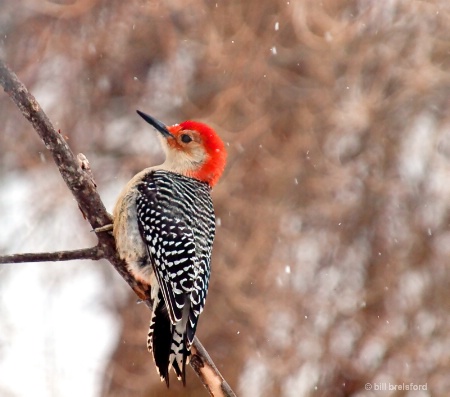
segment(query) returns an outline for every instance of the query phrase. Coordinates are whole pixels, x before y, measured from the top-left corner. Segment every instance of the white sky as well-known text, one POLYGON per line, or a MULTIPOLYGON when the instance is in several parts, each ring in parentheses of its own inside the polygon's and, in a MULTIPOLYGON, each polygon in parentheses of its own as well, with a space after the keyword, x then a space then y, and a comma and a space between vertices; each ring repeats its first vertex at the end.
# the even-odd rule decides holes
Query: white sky
MULTIPOLYGON (((105 366, 119 335, 120 326, 118 320, 105 304, 109 300, 123 298, 128 285, 118 276, 112 275, 114 282, 105 279, 108 262, 73 261, 65 262, 0 265, 0 396, 84 396, 88 397, 98 395, 105 366)), ((69 196, 61 197, 54 187, 48 195, 36 199, 37 175, 28 175, 0 181, 0 223, 8 225, 0 235, 0 253, 35 252, 82 248, 95 244, 95 237, 89 235, 87 224, 85 230, 79 230, 83 220, 76 205, 69 196), (56 202, 55 208, 43 215, 41 220, 37 220, 29 206, 32 196, 38 208, 48 200, 56 202)), ((45 170, 40 169, 41 179, 47 178, 47 186, 56 181, 48 181, 45 170)))

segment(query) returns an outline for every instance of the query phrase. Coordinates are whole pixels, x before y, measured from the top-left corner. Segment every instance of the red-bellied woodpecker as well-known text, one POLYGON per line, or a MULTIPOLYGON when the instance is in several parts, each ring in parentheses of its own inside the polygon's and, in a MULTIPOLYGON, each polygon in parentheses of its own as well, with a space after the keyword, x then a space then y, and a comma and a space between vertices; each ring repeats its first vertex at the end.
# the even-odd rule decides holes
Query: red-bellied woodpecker
POLYGON ((215 233, 215 216, 210 191, 221 175, 225 166, 226 152, 223 142, 213 130, 205 124, 189 121, 169 127, 138 110, 141 117, 159 131, 166 158, 165 162, 161 165, 145 169, 133 177, 122 191, 114 209, 113 232, 120 257, 126 261, 129 269, 136 279, 150 286, 153 306, 147 343, 148 349, 152 352, 159 375, 169 386, 169 369, 173 368, 178 378, 185 384, 185 367, 188 360, 199 316, 203 309, 209 285, 211 252, 215 233))

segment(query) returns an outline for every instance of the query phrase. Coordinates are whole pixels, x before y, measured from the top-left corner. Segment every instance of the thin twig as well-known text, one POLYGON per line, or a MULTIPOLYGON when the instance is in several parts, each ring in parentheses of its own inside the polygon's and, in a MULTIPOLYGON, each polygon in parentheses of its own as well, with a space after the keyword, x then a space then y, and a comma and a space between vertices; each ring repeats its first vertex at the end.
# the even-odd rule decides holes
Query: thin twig
POLYGON ((49 252, 39 253, 29 253, 8 255, 0 256, 0 264, 13 263, 26 263, 35 262, 58 261, 81 260, 89 259, 92 260, 98 260, 104 258, 104 252, 97 246, 94 247, 68 251, 49 252))

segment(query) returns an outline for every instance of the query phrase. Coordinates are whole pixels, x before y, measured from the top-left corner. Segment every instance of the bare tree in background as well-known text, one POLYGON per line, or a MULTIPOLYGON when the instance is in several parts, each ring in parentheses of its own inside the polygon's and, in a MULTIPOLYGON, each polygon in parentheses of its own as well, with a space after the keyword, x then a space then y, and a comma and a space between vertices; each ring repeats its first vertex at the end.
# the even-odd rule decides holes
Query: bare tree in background
MULTIPOLYGON (((220 226, 215 241, 211 287, 197 333, 223 373, 241 396, 376 396, 383 392, 368 389, 378 384, 426 386, 427 390, 415 391, 417 396, 446 396, 450 387, 449 253, 450 153, 450 54, 450 8, 445 1, 393 1, 389 2, 278 0, 210 2, 77 1, 69 4, 44 2, 37 8, 31 0, 20 6, 11 0, 0 3, 1 54, 35 93, 41 93, 44 108, 78 152, 82 150, 95 165, 98 187, 109 186, 114 177, 124 180, 143 167, 158 162, 157 143, 139 130, 134 108, 144 109, 168 124, 190 118, 213 124, 229 145, 230 159, 226 174, 213 193, 220 226)), ((156 375, 144 343, 149 314, 130 297, 113 305, 122 321, 122 334, 105 372, 102 396, 202 396, 202 386, 188 374, 188 387, 165 390, 156 375)), ((37 142, 29 139, 25 123, 13 114, 5 98, 1 98, 0 114, 4 133, 0 134, 0 176, 42 168, 37 142)), ((386 390, 384 396, 413 396, 410 391, 386 390)))

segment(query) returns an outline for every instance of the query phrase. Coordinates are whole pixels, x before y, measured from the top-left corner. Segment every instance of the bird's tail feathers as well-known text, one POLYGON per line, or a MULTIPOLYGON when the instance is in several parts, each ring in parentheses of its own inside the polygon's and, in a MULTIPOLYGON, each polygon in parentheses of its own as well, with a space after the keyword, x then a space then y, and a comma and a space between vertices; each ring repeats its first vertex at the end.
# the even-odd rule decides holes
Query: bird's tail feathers
POLYGON ((164 380, 169 387, 169 370, 172 367, 176 374, 178 379, 182 381, 184 386, 186 383, 186 365, 189 361, 191 343, 187 342, 186 326, 185 322, 181 321, 173 325, 170 320, 160 291, 158 296, 155 300, 151 318, 147 341, 148 350, 152 353, 158 372, 163 382, 164 380))

